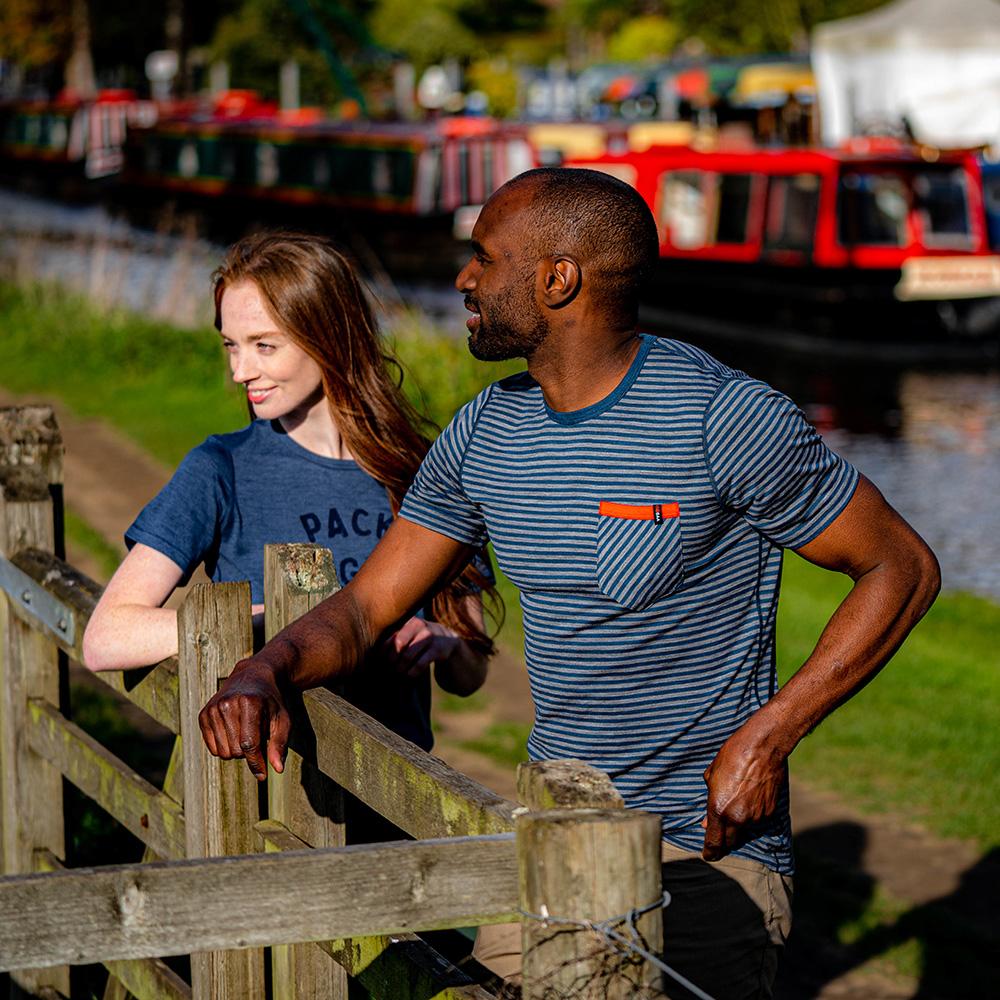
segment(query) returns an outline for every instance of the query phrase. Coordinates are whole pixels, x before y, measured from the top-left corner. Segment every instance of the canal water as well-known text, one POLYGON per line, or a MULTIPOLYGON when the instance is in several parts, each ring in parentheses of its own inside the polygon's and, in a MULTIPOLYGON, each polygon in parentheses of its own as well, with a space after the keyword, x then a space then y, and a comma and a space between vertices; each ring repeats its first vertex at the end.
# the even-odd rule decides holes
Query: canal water
POLYGON ((888 361, 869 362, 861 358, 833 363, 818 355, 771 346, 765 349, 744 345, 704 342, 699 344, 727 363, 772 384, 795 400, 828 443, 877 485, 889 501, 916 528, 940 558, 945 589, 966 590, 1000 600, 1000 412, 1000 369, 983 365, 942 368, 895 365, 888 361))
MULTIPOLYGON (((980 364, 917 367, 883 358, 830 359, 819 352, 785 349, 779 342, 757 345, 729 341, 712 343, 678 328, 669 334, 698 343, 729 364, 771 383, 794 398, 832 447, 854 463, 925 538, 940 557, 946 589, 971 591, 1000 601, 1000 370, 980 364)), ((100 301, 140 310, 185 325, 211 323, 208 277, 220 259, 222 248, 193 237, 141 231, 95 207, 71 207, 0 190, 0 264, 7 275, 63 282, 100 301)), ((425 313, 431 320, 463 337, 465 315, 460 296, 440 283, 410 283, 385 282, 375 293, 385 302, 402 303, 425 313)))

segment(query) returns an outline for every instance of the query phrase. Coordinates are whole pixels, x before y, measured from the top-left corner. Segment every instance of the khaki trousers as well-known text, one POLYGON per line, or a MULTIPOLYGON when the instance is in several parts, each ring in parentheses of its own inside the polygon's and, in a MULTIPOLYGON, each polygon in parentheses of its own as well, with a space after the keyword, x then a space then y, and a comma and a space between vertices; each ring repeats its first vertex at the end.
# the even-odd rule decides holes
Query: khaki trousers
MULTIPOLYGON (((662 843, 662 875, 664 889, 671 893, 671 901, 664 911, 664 962, 717 1000, 770 1000, 779 956, 791 928, 792 880, 754 861, 732 856, 709 864, 693 853, 662 843)), ((484 967, 514 984, 521 982, 521 924, 485 925, 479 929, 473 955, 484 967)), ((664 975, 665 994, 672 1000, 687 1000, 694 995, 664 975)))

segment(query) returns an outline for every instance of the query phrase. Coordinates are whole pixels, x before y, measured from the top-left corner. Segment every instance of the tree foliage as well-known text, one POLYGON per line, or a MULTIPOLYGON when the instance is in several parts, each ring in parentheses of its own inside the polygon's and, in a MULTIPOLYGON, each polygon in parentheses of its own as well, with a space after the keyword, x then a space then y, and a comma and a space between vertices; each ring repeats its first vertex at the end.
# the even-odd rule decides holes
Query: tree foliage
POLYGON ((4 0, 0 5, 0 58, 9 59, 27 69, 41 67, 68 57, 72 44, 72 32, 69 0, 4 0))
MULTIPOLYGON (((886 0, 560 0, 307 0, 310 10, 330 34, 336 54, 361 77, 375 64, 351 24, 364 25, 379 45, 416 63, 419 69, 448 57, 470 64, 505 56, 513 63, 569 55, 574 66, 610 58, 627 61, 666 55, 688 39, 699 39, 708 55, 734 55, 802 49, 816 24, 880 7, 886 0)), ((331 103, 341 92, 309 31, 289 0, 173 0, 183 6, 185 39, 188 46, 208 45, 209 57, 229 62, 233 86, 248 86, 275 97, 280 64, 291 57, 300 63, 303 97, 307 102, 331 103)), ((167 0, 85 0, 90 10, 92 49, 100 83, 135 85, 144 83, 143 61, 151 50, 164 47, 167 0)), ((28 69, 60 66, 72 49, 71 0, 0 0, 0 56, 28 69)))
POLYGON ((604 51, 609 56, 611 42, 622 37, 639 39, 642 24, 655 24, 654 19, 665 19, 677 26, 680 39, 699 38, 710 54, 725 55, 788 51, 806 46, 810 32, 816 24, 864 12, 883 5, 886 0, 565 0, 554 14, 567 31, 581 31, 590 37, 591 50, 604 51))
POLYGON ((466 84, 469 89, 479 90, 487 96, 489 103, 489 114, 502 118, 512 116, 518 109, 518 76, 508 61, 503 58, 478 60, 469 66, 466 73, 466 84))
POLYGON ((537 0, 425 0, 417 6, 410 0, 378 0, 369 21, 373 36, 380 44, 412 61, 420 68, 448 58, 463 60, 492 56, 510 40, 518 36, 545 31, 548 10, 537 0))
POLYGON ((544 30, 549 16, 548 6, 536 0, 458 0, 455 11, 457 17, 469 30, 486 39, 506 38, 516 34, 534 33, 544 30))
MULTIPOLYGON (((210 59, 228 62, 231 70, 230 82, 233 87, 254 89, 267 97, 277 97, 281 64, 294 59, 300 65, 301 97, 306 104, 330 104, 343 95, 315 38, 297 14, 293 5, 281 0, 244 0, 237 9, 219 21, 208 50, 210 59)), ((322 4, 311 4, 312 11, 322 30, 326 32, 345 66, 355 60, 361 48, 357 38, 345 30, 345 23, 350 23, 354 15, 348 10, 340 11, 342 19, 326 16, 322 4)))
POLYGON ((662 59, 670 56, 680 39, 680 29, 676 23, 661 15, 654 14, 637 17, 625 22, 608 41, 607 55, 612 61, 627 62, 636 62, 654 58, 662 59))
POLYGON ((458 5, 448 0, 425 0, 417 6, 410 0, 378 0, 369 22, 373 36, 381 45, 413 62, 420 68, 447 58, 466 60, 478 54, 486 48, 473 31, 464 25, 459 16, 458 5))

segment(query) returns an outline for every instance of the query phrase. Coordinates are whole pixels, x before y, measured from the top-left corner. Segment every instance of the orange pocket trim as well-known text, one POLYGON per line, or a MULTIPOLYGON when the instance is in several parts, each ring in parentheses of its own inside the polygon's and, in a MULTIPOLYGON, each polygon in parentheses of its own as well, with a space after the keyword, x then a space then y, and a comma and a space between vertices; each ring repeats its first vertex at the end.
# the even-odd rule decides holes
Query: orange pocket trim
POLYGON ((635 520, 660 520, 679 517, 679 503, 675 502, 664 504, 645 504, 639 505, 618 503, 607 501, 601 501, 599 505, 599 515, 604 516, 635 520))

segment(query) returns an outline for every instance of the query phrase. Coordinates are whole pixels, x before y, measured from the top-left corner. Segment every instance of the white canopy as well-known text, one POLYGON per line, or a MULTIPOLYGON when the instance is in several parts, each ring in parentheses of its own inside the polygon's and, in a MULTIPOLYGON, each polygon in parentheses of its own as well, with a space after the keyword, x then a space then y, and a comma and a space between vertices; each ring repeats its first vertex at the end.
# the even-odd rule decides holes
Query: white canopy
POLYGON ((852 135, 882 131, 898 131, 905 117, 917 140, 944 148, 965 147, 1000 142, 1000 4, 994 0, 897 0, 867 14, 817 26, 812 37, 812 62, 817 81, 823 142, 834 146, 852 135))

